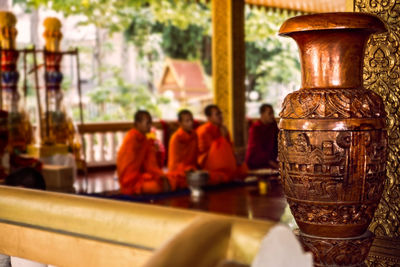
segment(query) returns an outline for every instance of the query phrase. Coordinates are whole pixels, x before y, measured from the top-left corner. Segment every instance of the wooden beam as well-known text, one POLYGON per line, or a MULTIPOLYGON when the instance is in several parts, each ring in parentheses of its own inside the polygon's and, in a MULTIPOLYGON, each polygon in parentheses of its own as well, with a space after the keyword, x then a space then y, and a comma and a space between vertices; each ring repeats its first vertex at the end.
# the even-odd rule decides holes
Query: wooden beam
POLYGON ((68 267, 83 266, 109 267, 110 266, 142 266, 152 255, 154 251, 113 243, 90 239, 78 236, 17 225, 0 222, 0 253, 31 260, 42 263, 68 267))
POLYGON ((212 22, 213 26, 212 47, 212 71, 214 95, 214 101, 221 109, 223 113, 225 121, 232 135, 236 148, 243 148, 246 143, 246 137, 247 131, 245 125, 245 52, 244 29, 244 8, 245 4, 244 0, 219 0, 217 1, 212 1, 212 22))
POLYGON ((345 11, 348 12, 354 12, 355 7, 355 3, 354 1, 356 0, 346 0, 345 3, 345 11))
MULTIPOLYGON (((148 204, 131 203, 120 201, 116 201, 18 188, 0 186, 0 253, 17 256, 58 266, 99 266, 93 258, 93 264, 84 264, 76 265, 71 257, 75 257, 74 250, 79 249, 86 252, 91 251, 90 258, 99 256, 98 253, 104 253, 108 249, 122 249, 121 252, 106 252, 113 258, 121 256, 121 261, 128 261, 133 266, 137 266, 134 261, 143 262, 147 260, 150 252, 161 247, 168 240, 180 233, 199 218, 213 218, 228 221, 231 225, 231 231, 227 253, 227 258, 241 263, 250 264, 257 252, 261 241, 264 236, 275 223, 270 221, 258 221, 226 216, 214 215, 208 213, 162 207, 148 204), (98 244, 99 250, 94 249, 98 244), (63 250, 65 255, 61 256, 63 250)), ((124 266, 120 264, 111 264, 110 266, 124 266)))

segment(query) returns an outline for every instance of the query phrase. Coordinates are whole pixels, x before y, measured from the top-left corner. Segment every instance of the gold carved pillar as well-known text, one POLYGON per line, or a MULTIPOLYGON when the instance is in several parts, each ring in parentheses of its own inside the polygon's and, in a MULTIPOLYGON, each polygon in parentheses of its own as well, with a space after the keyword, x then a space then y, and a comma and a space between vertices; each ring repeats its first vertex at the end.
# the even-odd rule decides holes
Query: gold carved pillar
POLYGON ((245 124, 245 53, 244 30, 244 0, 212 0, 212 23, 213 27, 212 44, 212 70, 214 97, 214 101, 222 110, 226 124, 232 134, 236 148, 242 148, 246 145, 245 138, 247 131, 245 124))
POLYGON ((389 148, 387 168, 387 178, 384 193, 382 199, 370 228, 376 235, 376 239, 370 253, 368 264, 371 266, 400 266, 400 108, 400 2, 397 0, 354 0, 354 10, 358 12, 366 12, 374 14, 381 18, 386 24, 388 28, 388 33, 373 36, 369 41, 366 51, 366 56, 364 64, 364 84, 365 88, 375 91, 383 98, 388 116, 388 142, 389 148))

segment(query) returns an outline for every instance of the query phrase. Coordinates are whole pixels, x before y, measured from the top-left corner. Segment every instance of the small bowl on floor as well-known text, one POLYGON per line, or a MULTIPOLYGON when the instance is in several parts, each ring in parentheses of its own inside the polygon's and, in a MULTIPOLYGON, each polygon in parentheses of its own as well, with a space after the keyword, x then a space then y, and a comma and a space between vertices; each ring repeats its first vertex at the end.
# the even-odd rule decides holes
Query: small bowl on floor
POLYGON ((198 197, 202 195, 204 193, 203 192, 202 188, 207 185, 207 183, 209 179, 209 173, 206 171, 197 170, 195 171, 190 171, 186 173, 187 184, 191 191, 191 195, 194 197, 198 197))

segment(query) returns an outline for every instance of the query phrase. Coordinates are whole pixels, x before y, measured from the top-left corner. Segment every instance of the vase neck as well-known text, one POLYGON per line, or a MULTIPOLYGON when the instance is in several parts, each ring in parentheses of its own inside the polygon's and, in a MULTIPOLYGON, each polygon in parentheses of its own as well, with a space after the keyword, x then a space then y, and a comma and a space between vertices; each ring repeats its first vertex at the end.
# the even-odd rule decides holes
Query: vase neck
POLYGON ((302 70, 302 88, 358 88, 362 86, 362 75, 364 51, 364 47, 368 39, 371 34, 385 32, 386 28, 384 24, 378 17, 364 13, 342 12, 335 13, 325 13, 299 16, 291 18, 284 22, 279 31, 280 35, 292 37, 298 44, 300 51, 302 70))
POLYGON ((362 86, 362 72, 363 68, 364 46, 370 34, 371 33, 359 30, 324 30, 320 31, 308 31, 289 34, 297 43, 299 47, 302 71, 302 88, 358 88, 362 86))

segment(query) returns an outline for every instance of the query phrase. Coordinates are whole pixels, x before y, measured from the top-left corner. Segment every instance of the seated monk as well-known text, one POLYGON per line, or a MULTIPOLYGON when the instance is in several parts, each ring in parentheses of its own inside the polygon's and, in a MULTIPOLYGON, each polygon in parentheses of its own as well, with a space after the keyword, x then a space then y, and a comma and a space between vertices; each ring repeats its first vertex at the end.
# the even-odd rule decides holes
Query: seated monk
POLYGON ((168 164, 168 176, 172 188, 183 188, 187 187, 186 176, 186 172, 188 171, 197 169, 197 155, 198 147, 197 135, 193 128, 194 121, 192 113, 188 110, 184 109, 178 113, 178 120, 180 127, 172 136, 169 141, 168 164))
POLYGON ((134 128, 127 133, 118 152, 117 159, 117 170, 120 186, 120 190, 122 194, 154 194, 169 190, 169 185, 167 179, 163 176, 163 172, 158 164, 156 156, 156 147, 153 140, 146 137, 146 134, 150 132, 152 121, 151 115, 146 111, 139 110, 135 113, 134 120, 134 128))
POLYGON ((223 124, 222 114, 217 105, 208 105, 205 109, 205 114, 208 121, 197 129, 199 153, 198 158, 198 163, 201 169, 208 171, 210 175, 210 180, 208 181, 212 184, 216 184, 230 181, 236 178, 241 178, 247 173, 247 167, 243 164, 238 166, 232 145, 232 143, 227 129, 223 124))
POLYGON ((275 120, 274 113, 272 106, 268 104, 262 104, 259 110, 260 115, 260 119, 254 123, 250 128, 249 133, 248 145, 246 155, 246 162, 249 168, 252 169, 272 168, 276 169, 279 167, 277 162, 278 146, 277 140, 279 131, 277 124, 275 120))

